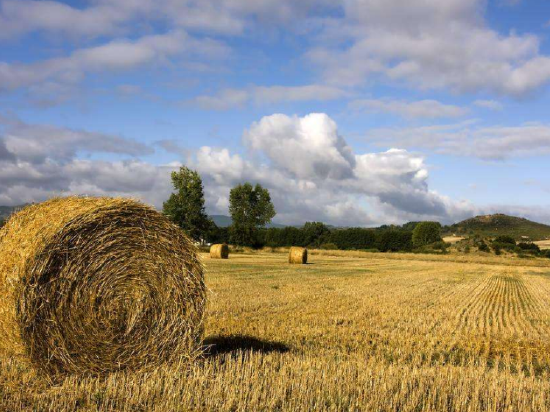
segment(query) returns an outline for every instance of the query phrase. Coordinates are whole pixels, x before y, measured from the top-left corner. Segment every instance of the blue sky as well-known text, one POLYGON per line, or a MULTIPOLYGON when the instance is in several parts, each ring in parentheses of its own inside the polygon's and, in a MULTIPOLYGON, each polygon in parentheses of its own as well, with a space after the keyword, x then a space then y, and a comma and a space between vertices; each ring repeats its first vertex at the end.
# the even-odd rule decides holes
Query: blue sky
POLYGON ((550 223, 550 122, 548 118, 550 70, 550 3, 542 0, 346 0, 339 2, 324 0, 112 0, 50 1, 0 0, 0 204, 11 205, 70 194, 133 196, 160 208, 170 191, 170 172, 185 164, 198 170, 204 178, 208 212, 226 214, 229 188, 243 181, 259 182, 270 189, 278 212, 275 221, 294 224, 314 219, 341 225, 366 226, 432 218, 448 223, 481 213, 506 212, 550 223))

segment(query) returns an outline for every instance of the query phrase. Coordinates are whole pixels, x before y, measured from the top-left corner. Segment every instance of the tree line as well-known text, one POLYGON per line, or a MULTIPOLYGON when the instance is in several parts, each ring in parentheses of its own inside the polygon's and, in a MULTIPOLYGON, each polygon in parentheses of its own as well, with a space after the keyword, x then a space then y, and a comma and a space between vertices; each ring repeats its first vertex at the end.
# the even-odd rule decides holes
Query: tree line
POLYGON ((301 227, 269 228, 259 228, 256 234, 254 243, 243 244, 235 243, 231 236, 231 228, 220 228, 214 227, 207 235, 208 243, 229 243, 259 248, 264 247, 278 247, 299 246, 313 248, 347 250, 377 250, 383 252, 412 251, 429 245, 434 249, 443 250, 446 246, 442 241, 440 233, 441 226, 436 222, 418 222, 410 223, 400 226, 395 225, 376 228, 331 228, 320 222, 307 222, 301 227), (427 229, 430 233, 427 237, 425 234, 427 229))
POLYGON ((174 191, 163 205, 163 212, 191 236, 196 242, 219 243, 229 243, 240 246, 249 246, 260 248, 265 246, 272 247, 299 246, 330 249, 355 250, 376 249, 380 251, 409 251, 423 246, 441 243, 441 225, 436 222, 411 222, 401 226, 382 226, 376 229, 358 228, 334 229, 320 222, 308 222, 302 227, 266 228, 276 214, 269 191, 259 184, 253 185, 249 183, 238 184, 229 192, 229 211, 233 224, 227 228, 218 228, 205 212, 204 189, 200 175, 195 171, 183 166, 179 171, 172 172, 171 177, 174 191))

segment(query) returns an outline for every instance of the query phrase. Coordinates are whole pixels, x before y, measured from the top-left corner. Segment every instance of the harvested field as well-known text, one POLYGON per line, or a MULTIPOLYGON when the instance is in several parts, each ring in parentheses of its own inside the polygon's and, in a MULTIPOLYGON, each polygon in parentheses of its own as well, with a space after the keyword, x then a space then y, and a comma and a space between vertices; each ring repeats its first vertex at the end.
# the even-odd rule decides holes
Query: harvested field
POLYGON ((465 239, 464 237, 460 236, 447 236, 443 238, 443 241, 447 243, 453 244, 465 239))
POLYGON ((183 364, 160 368, 146 375, 133 372, 116 372, 104 378, 67 378, 60 386, 50 387, 15 360, 2 356, 0 362, 0 410, 121 410, 125 411, 206 410, 280 410, 481 411, 537 411, 550 410, 550 260, 474 256, 396 255, 356 252, 311 252, 308 265, 288 265, 288 253, 256 253, 234 254, 230 260, 212 260, 205 253, 206 279, 210 292, 205 329, 207 352, 202 360, 189 366, 183 364))
POLYGON ((542 241, 537 241, 533 243, 537 244, 540 248, 542 250, 550 249, 550 240, 544 240, 542 241))

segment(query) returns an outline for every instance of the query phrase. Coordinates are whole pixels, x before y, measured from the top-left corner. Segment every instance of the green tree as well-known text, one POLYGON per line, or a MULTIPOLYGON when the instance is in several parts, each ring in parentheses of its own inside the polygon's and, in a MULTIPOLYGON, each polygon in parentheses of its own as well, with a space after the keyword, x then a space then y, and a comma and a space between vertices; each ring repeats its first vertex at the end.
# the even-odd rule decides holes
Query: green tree
POLYGON ((333 243, 337 245, 339 249, 347 250, 356 249, 354 250, 363 249, 370 249, 377 248, 377 238, 376 233, 374 230, 363 228, 349 228, 345 229, 337 229, 331 232, 329 239, 329 243, 333 243))
POLYGON ((536 254, 541 252, 540 248, 537 244, 530 242, 520 242, 518 245, 518 246, 521 250, 536 254))
POLYGON ((380 233, 378 237, 378 249, 382 252, 389 252, 408 251, 412 250, 412 232, 408 231, 396 230, 385 230, 380 233))
POLYGON ((506 235, 500 235, 495 238, 493 242, 498 243, 509 244, 515 246, 516 244, 516 242, 514 238, 510 236, 506 235))
POLYGON ((205 209, 204 191, 201 177, 197 172, 184 166, 178 171, 172 172, 171 177, 173 187, 175 191, 163 205, 163 213, 182 228, 190 237, 197 241, 204 240, 212 226, 213 223, 206 214, 205 209))
POLYGON ((216 244, 230 243, 229 234, 229 227, 218 227, 213 221, 206 238, 209 243, 216 244))
POLYGON ((317 247, 324 243, 325 238, 330 234, 329 228, 324 224, 320 222, 306 222, 303 227, 302 230, 304 234, 304 246, 312 246, 317 247))
POLYGON ((413 237, 412 239, 414 247, 420 247, 432 244, 441 241, 441 224, 437 222, 421 222, 416 225, 413 231, 413 237))
POLYGON ((245 245, 256 246, 258 241, 258 229, 268 224, 276 214, 270 195, 268 190, 257 184, 253 187, 250 183, 244 183, 233 188, 230 192, 229 203, 229 211, 233 222, 230 230, 232 243, 239 245, 245 245))
POLYGON ((485 242, 484 240, 479 240, 481 241, 476 242, 476 246, 477 246, 479 251, 484 252, 490 253, 490 250, 488 246, 485 242))
POLYGON ((403 224, 401 228, 406 231, 411 231, 411 233, 420 222, 415 221, 411 221, 413 222, 410 222, 403 224))

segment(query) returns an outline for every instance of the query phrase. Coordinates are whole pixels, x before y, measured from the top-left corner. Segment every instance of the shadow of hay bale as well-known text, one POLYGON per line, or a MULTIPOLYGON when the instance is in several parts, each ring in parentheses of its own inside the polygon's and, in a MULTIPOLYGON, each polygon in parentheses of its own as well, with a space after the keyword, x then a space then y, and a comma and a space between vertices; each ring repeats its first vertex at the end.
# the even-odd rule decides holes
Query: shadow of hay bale
POLYGON ((254 337, 246 335, 239 335, 219 336, 210 336, 204 340, 204 354, 207 356, 215 356, 230 353, 236 351, 251 351, 265 353, 277 352, 278 353, 284 353, 290 351, 290 347, 284 343, 272 341, 264 340, 254 337))

